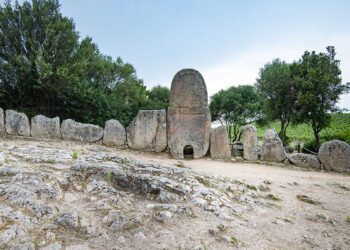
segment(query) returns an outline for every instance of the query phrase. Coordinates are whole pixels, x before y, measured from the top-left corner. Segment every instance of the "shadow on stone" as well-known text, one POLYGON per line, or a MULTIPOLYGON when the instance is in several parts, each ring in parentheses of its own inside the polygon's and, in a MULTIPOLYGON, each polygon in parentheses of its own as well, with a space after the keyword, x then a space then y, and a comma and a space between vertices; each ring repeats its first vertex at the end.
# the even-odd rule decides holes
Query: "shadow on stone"
POLYGON ((189 145, 186 145, 184 148, 183 152, 184 156, 184 159, 190 160, 195 158, 194 157, 193 147, 189 145))

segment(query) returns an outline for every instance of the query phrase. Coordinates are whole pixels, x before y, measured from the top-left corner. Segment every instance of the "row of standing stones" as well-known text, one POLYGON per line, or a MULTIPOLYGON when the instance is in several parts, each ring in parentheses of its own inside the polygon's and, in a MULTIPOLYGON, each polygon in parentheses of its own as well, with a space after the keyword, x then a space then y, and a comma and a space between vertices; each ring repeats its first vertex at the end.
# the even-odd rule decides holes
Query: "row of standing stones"
MULTIPOLYGON (((141 110, 126 129, 116 120, 108 120, 105 125, 104 129, 96 125, 79 123, 69 119, 65 120, 60 124, 60 118, 48 118, 42 115, 37 115, 31 119, 31 127, 27 115, 11 110, 7 110, 5 116, 3 111, 0 107, 0 134, 4 132, 11 135, 31 136, 35 138, 42 138, 72 140, 84 142, 95 142, 102 139, 104 144, 108 146, 127 146, 132 149, 160 152, 164 151, 167 147, 167 118, 166 110, 141 110)), ((258 147, 257 134, 257 129, 252 125, 247 125, 242 128, 243 156, 245 160, 254 162, 259 160, 273 162, 288 162, 299 167, 332 170, 342 172, 350 172, 350 147, 347 143, 337 140, 330 141, 322 144, 317 156, 300 153, 293 153, 287 156, 285 149, 282 142, 275 130, 268 129, 264 134, 262 147, 258 147)), ((231 147, 229 143, 227 130, 225 126, 220 126, 211 132, 209 150, 210 154, 213 159, 231 159, 231 147)))

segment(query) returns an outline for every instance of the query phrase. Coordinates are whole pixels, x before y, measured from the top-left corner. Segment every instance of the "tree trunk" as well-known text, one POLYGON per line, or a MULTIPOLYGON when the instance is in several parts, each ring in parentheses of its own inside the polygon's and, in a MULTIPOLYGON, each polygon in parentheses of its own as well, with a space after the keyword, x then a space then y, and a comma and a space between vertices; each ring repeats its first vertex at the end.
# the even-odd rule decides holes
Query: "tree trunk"
POLYGON ((232 141, 232 126, 228 126, 228 132, 231 143, 232 141))
POLYGON ((320 142, 319 133, 320 131, 318 130, 316 125, 312 124, 312 126, 314 133, 316 144, 316 152, 317 154, 320 146, 320 142))
POLYGON ((316 152, 317 154, 320 146, 319 132, 318 131, 314 131, 315 138, 316 142, 316 152))
POLYGON ((240 141, 241 139, 242 131, 239 132, 238 140, 236 141, 240 141))
POLYGON ((285 124, 284 120, 281 120, 281 130, 280 135, 281 133, 281 139, 284 145, 285 143, 285 124))

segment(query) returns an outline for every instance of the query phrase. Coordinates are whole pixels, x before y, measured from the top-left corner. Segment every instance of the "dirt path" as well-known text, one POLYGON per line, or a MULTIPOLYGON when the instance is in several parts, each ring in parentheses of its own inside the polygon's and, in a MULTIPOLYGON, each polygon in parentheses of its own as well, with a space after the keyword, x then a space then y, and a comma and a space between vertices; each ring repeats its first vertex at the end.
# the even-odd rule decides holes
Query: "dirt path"
MULTIPOLYGON (((325 172, 307 171, 290 167, 282 167, 270 165, 244 163, 213 161, 208 159, 182 161, 185 167, 201 172, 224 176, 249 184, 254 189, 263 184, 267 185, 273 195, 271 204, 265 209, 250 212, 245 218, 239 218, 239 222, 232 222, 235 237, 239 240, 241 248, 254 249, 307 249, 311 248, 320 249, 350 249, 350 222, 346 220, 350 213, 350 176, 331 172, 325 172), (298 200, 298 195, 304 195, 308 197, 305 201, 298 200)), ((60 141, 56 142, 48 142, 5 140, 8 145, 26 145, 30 144, 44 147, 48 146, 60 148, 68 148, 81 154, 88 150, 99 150, 100 145, 91 145, 60 141)), ((178 164, 177 160, 171 159, 167 153, 158 154, 108 148, 109 151, 141 160, 172 164, 178 164)), ((216 250, 214 242, 212 246, 216 250)))

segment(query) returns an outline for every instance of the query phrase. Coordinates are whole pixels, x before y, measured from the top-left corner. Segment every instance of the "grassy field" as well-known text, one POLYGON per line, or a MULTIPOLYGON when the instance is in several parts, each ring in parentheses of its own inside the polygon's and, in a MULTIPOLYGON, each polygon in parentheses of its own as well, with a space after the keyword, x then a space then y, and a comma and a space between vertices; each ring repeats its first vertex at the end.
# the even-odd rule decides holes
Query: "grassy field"
MULTIPOLYGON (((348 143, 350 143, 350 113, 344 113, 342 114, 332 114, 332 121, 329 127, 320 132, 320 136, 323 137, 327 136, 329 137, 336 136, 340 136, 346 138, 348 143)), ((310 125, 306 124, 302 124, 295 126, 289 126, 287 129, 287 136, 293 141, 298 141, 303 142, 312 140, 314 137, 313 131, 310 125)), ((276 121, 271 123, 268 125, 260 127, 255 124, 253 125, 257 126, 258 138, 262 139, 264 134, 267 129, 275 129, 278 133, 280 130, 280 122, 276 121)))

